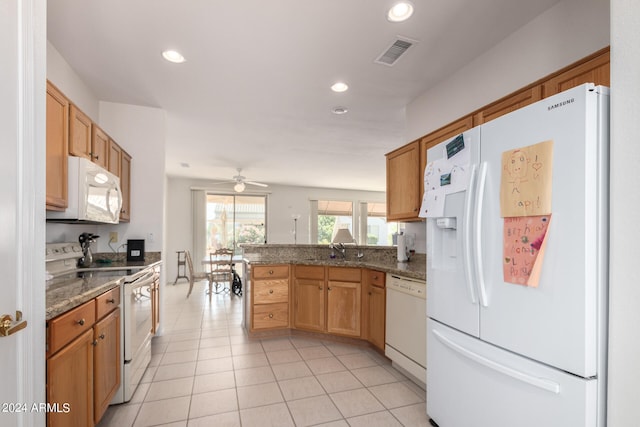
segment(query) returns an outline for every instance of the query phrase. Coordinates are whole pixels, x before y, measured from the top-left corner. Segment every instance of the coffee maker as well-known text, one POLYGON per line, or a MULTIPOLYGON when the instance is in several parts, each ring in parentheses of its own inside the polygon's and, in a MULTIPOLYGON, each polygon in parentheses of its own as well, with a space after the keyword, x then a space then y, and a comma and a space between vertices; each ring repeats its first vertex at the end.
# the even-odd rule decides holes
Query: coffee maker
POLYGON ((93 262, 93 259, 90 246, 92 242, 96 242, 94 241, 101 236, 95 234, 83 232, 79 237, 79 242, 83 252, 83 256, 78 260, 78 267, 90 267, 93 262))

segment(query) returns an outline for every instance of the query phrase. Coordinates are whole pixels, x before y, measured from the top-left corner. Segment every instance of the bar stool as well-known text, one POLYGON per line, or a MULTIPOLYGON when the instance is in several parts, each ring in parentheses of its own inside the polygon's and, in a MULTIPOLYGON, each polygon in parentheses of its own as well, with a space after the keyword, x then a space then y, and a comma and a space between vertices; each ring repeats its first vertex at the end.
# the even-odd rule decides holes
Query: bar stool
POLYGON ((189 280, 189 278, 186 274, 186 264, 185 251, 176 251, 177 255, 177 275, 173 285, 176 285, 177 281, 182 278, 189 280), (182 275, 180 271, 180 270, 182 266, 182 275))

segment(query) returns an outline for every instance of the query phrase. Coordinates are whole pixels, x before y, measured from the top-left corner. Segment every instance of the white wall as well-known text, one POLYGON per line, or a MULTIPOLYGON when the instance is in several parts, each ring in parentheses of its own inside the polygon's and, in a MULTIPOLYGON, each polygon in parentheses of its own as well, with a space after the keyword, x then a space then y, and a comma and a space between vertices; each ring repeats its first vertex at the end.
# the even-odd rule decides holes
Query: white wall
POLYGON ((640 223, 637 219, 637 214, 640 210, 640 195, 636 179, 640 162, 640 146, 637 142, 637 137, 640 133, 640 122, 637 117, 640 110, 640 82, 637 77, 640 66, 640 49, 638 45, 640 22, 640 6, 636 0, 611 0, 611 85, 613 89, 611 97, 611 152, 610 185, 611 189, 610 232, 610 285, 608 419, 608 426, 630 426, 638 424, 638 386, 640 382, 640 342, 637 331, 640 324, 640 290, 636 265, 638 256, 637 240, 640 235, 640 223))
POLYGON ((162 109, 106 102, 100 102, 100 126, 131 155, 131 187, 130 202, 131 217, 130 222, 116 225, 100 225, 97 232, 103 237, 98 242, 98 252, 108 251, 109 231, 118 231, 118 245, 125 243, 127 239, 145 239, 145 250, 157 252, 163 250, 164 229, 163 224, 165 181, 166 112, 162 109))
MULTIPOLYGON (((362 201, 385 202, 385 192, 374 192, 287 186, 272 186, 268 187, 267 212, 267 237, 268 243, 294 244, 292 214, 300 214, 297 226, 297 243, 302 244, 309 243, 309 233, 310 199, 349 200, 356 203, 362 201)), ((231 192, 230 188, 218 185, 212 186, 212 181, 173 177, 169 177, 167 187, 167 209, 166 262, 167 280, 172 283, 176 276, 177 271, 175 251, 188 249, 193 250, 192 232, 191 187, 202 188, 210 188, 214 191, 231 192)), ((253 194, 248 190, 245 194, 253 194)))
MULTIPOLYGON (((407 106, 407 141, 414 140, 475 110, 609 45, 609 2, 602 0, 563 0, 506 38, 500 43, 442 82, 417 98, 407 106)), ((425 253, 426 228, 423 222, 406 224, 406 233, 416 235, 416 251, 425 253)))
POLYGON ((98 123, 99 109, 99 100, 89 87, 86 85, 51 43, 47 41, 47 79, 51 81, 61 91, 79 108, 93 120, 98 123))

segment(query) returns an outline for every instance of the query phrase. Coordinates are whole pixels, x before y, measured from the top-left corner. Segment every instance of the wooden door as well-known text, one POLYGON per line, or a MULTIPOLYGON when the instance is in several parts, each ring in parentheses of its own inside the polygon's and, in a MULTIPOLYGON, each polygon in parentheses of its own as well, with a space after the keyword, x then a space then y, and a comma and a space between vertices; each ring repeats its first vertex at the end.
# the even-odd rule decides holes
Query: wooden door
POLYGON ((47 404, 58 404, 58 411, 52 411, 47 414, 47 425, 51 427, 63 426, 68 427, 84 427, 94 425, 93 408, 93 365, 94 333, 90 328, 75 340, 47 360, 47 404), (69 405, 65 413, 65 404, 69 405))
POLYGON ((130 191, 130 184, 131 162, 131 156, 122 149, 121 164, 120 183, 121 187, 123 202, 121 211, 120 216, 120 222, 130 222, 130 200, 131 196, 130 191))
POLYGON ((418 215, 421 201, 420 188, 421 179, 419 170, 420 166, 420 148, 419 141, 414 141, 386 155, 387 189, 386 195, 387 201, 387 221, 402 220, 419 220, 418 215))
POLYGON ((120 385, 120 309, 117 308, 93 326, 94 333, 93 337, 96 344, 93 354, 93 413, 96 424, 99 422, 120 385))
POLYGON ((99 165, 104 168, 108 168, 109 152, 109 137, 101 128, 94 124, 92 124, 92 143, 91 158, 93 162, 99 165))
POLYGON ((111 139, 109 139, 108 171, 119 177, 121 176, 121 162, 122 150, 116 142, 111 139))
POLYGON ((368 340, 378 348, 384 351, 385 339, 386 303, 386 298, 385 289, 377 286, 369 286, 368 291, 368 340))
POLYGON ((325 292, 324 279, 318 279, 296 278, 294 282, 295 308, 294 306, 294 323, 296 328, 309 330, 323 332, 325 328, 325 292))
POLYGON ((327 332, 332 333, 357 337, 361 337, 361 285, 359 282, 329 281, 327 289, 327 332))
POLYGON ((92 124, 91 119, 79 109, 75 105, 71 104, 70 108, 69 131, 69 154, 74 156, 83 157, 91 160, 92 124))
POLYGON ((558 74, 543 83, 543 96, 545 98, 582 84, 591 82, 599 85, 610 86, 610 52, 608 47, 595 53, 586 59, 581 60, 578 64, 573 64, 558 74))
POLYGON ((69 132, 68 134, 69 120, 69 101, 58 89, 47 81, 46 112, 46 210, 65 210, 67 206, 67 167, 69 132))

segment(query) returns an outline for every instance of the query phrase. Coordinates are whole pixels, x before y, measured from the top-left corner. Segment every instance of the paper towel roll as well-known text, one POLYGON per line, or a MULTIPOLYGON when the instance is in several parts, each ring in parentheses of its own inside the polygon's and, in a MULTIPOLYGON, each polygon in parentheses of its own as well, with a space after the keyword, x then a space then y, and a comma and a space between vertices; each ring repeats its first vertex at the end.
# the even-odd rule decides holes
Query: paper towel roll
POLYGON ((400 233, 397 237, 397 260, 400 262, 404 262, 408 261, 407 255, 406 240, 406 236, 400 233))

